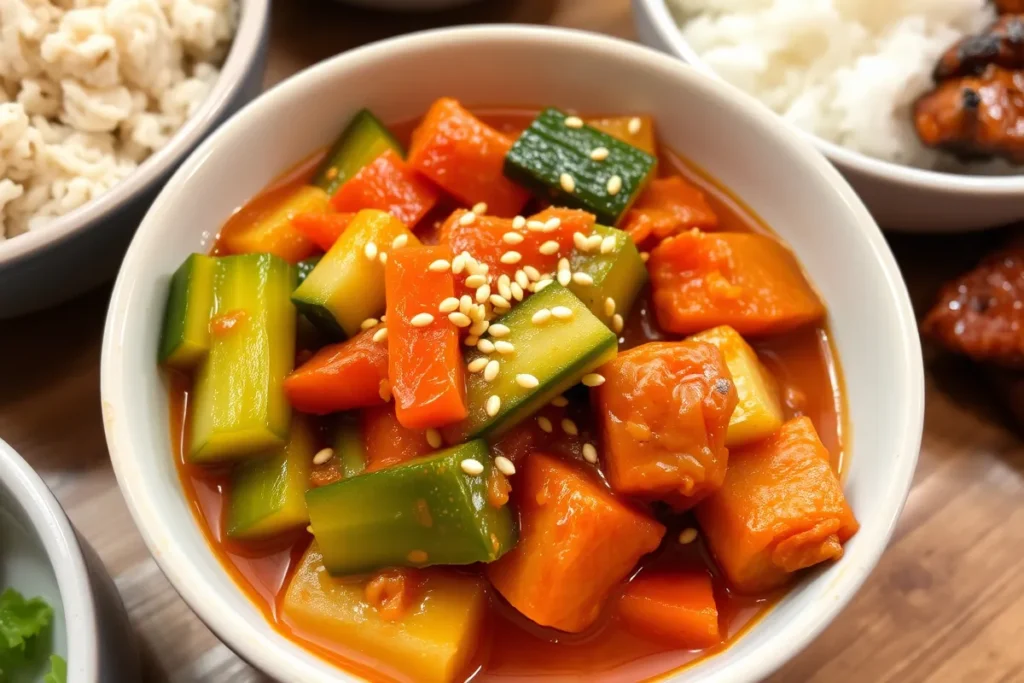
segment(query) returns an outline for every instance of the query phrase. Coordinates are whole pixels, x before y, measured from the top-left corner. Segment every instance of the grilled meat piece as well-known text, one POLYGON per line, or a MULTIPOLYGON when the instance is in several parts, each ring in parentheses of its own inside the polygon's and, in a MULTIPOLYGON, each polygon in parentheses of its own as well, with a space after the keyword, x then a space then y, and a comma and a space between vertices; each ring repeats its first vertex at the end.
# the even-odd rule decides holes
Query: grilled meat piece
POLYGON ((975 360, 994 363, 1005 367, 1024 368, 1024 246, 1011 246, 998 251, 988 256, 973 270, 946 284, 940 292, 938 301, 921 323, 922 334, 952 351, 965 355, 975 360))
POLYGON ((920 97, 914 105, 913 117, 918 136, 926 146, 946 149, 965 158, 976 157, 1001 156, 1016 164, 1024 164, 1024 71, 1012 71, 989 65, 981 75, 951 79, 941 83, 933 90, 920 97))
MULTIPOLYGON (((982 33, 965 37, 952 46, 941 56, 934 69, 933 76, 936 82, 957 77, 980 75, 988 65, 993 64, 1009 69, 1024 69, 1024 13, 1020 14, 1008 14, 1001 16, 982 33)), ((1017 1, 1024 4, 1024 0, 1017 1)))

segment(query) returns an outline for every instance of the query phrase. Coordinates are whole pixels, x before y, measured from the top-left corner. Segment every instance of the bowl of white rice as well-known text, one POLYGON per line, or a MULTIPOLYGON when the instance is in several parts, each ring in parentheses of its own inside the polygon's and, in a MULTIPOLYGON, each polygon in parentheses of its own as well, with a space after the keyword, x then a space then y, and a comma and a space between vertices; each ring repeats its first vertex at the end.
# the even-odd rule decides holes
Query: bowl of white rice
POLYGON ((752 95, 802 132, 844 173, 884 229, 919 232, 947 232, 977 230, 1024 220, 1024 167, 1001 162, 965 163, 946 153, 923 147, 914 130, 911 111, 915 100, 932 87, 932 71, 939 56, 961 37, 979 32, 993 20, 995 12, 987 0, 632 0, 638 37, 646 44, 679 57, 697 69, 721 78, 752 95))
POLYGON ((0 0, 0 320, 61 302, 112 277, 138 223, 172 171, 210 131, 260 91, 267 50, 270 0, 0 0))

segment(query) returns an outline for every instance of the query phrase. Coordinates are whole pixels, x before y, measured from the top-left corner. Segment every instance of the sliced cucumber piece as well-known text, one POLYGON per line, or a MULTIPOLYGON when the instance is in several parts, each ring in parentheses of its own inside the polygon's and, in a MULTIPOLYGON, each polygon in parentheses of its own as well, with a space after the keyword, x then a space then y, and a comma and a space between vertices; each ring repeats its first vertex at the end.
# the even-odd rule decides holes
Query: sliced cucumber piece
POLYGON ((214 276, 216 261, 213 257, 200 254, 191 254, 171 277, 170 286, 158 354, 159 362, 169 367, 184 371, 193 369, 208 353, 210 341, 209 327, 214 295, 214 276))
POLYGON ((388 130, 368 109, 360 110, 344 130, 328 153, 323 163, 314 176, 313 184, 323 189, 329 195, 333 195, 341 185, 387 149, 393 149, 400 157, 405 158, 405 153, 401 145, 388 130))
POLYGON ((299 262, 297 265, 297 281, 300 286, 313 270, 322 258, 322 256, 315 256, 299 262))
POLYGON ((332 444, 343 477, 347 479, 362 474, 366 466, 366 449, 361 424, 358 413, 344 413, 339 416, 334 428, 332 444))
POLYGON ((571 268, 574 273, 579 272, 589 275, 594 280, 592 284, 583 285, 575 281, 570 282, 569 289, 581 299, 595 315, 614 329, 612 322, 616 314, 626 319, 632 306, 648 278, 647 270, 632 239, 626 232, 600 225, 595 225, 592 233, 603 237, 601 248, 586 253, 574 250, 571 257, 571 268))
POLYGON ((477 440, 408 463, 365 474, 309 491, 306 496, 313 534, 323 554, 325 568, 333 575, 353 574, 391 566, 461 565, 493 561, 515 545, 517 536, 512 514, 507 504, 497 508, 489 502, 488 488, 493 466, 492 457, 485 442, 477 440), (474 460, 482 471, 470 475, 462 466, 464 460, 474 460))
POLYGON ((296 279, 294 266, 270 254, 247 254, 217 258, 214 291, 214 309, 210 324, 210 352, 199 368, 193 391, 192 429, 189 456, 193 463, 206 464, 235 459, 284 445, 288 435, 291 409, 283 390, 283 379, 294 368, 296 315, 289 298, 296 279))

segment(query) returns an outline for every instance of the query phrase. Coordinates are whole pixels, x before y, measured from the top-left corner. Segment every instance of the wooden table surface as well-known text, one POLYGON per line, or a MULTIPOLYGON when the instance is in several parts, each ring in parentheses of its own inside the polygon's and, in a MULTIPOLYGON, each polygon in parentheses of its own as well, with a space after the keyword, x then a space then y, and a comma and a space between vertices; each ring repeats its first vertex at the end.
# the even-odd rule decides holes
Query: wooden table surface
MULTIPOLYGON (((928 396, 924 440, 914 486, 892 544, 862 591, 823 636, 772 679, 772 683, 1001 682, 1024 681, 1024 574, 1019 567, 1024 559, 1024 450, 972 366, 942 358, 926 350, 928 396)), ((53 310, 0 324, 0 435, 40 471, 78 528, 98 552, 115 579, 136 628, 144 660, 144 681, 265 681, 214 637, 172 589, 149 555, 127 512, 108 460, 99 406, 99 355, 109 286, 53 310)), ((346 48, 399 33, 445 24, 495 22, 551 23, 633 38, 628 0, 487 0, 476 6, 426 17, 396 16, 355 10, 324 0, 279 0, 274 7, 271 55, 266 78, 268 85, 346 48)), ((992 232, 979 237, 889 237, 920 313, 930 302, 939 283, 969 266, 1001 236, 992 232)))

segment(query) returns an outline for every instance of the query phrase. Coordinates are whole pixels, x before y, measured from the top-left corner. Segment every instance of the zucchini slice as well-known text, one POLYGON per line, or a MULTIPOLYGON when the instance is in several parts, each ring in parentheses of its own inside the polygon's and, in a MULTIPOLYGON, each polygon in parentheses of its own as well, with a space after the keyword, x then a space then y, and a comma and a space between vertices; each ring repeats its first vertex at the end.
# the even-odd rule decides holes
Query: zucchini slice
POLYGON ((626 232, 600 225, 595 225, 592 233, 603 237, 601 248, 585 253, 576 249, 571 253, 571 271, 585 273, 592 278, 593 284, 583 285, 575 281, 569 283, 569 289, 580 298, 597 317, 604 321, 614 330, 613 320, 615 315, 620 315, 622 320, 626 319, 637 297, 648 279, 647 270, 632 239, 626 232))
POLYGON ((405 158, 405 153, 401 145, 388 130, 368 109, 360 110, 344 130, 330 150, 314 177, 312 183, 321 188, 331 197, 341 185, 385 151, 392 148, 399 157, 405 158))
POLYGON ((184 371, 191 370, 207 355, 210 343, 209 325, 214 295, 214 275, 217 259, 201 254, 191 254, 171 277, 170 286, 158 353, 159 362, 169 367, 184 371))

